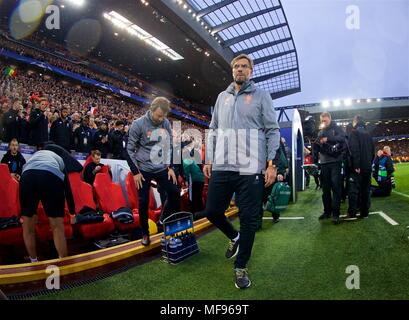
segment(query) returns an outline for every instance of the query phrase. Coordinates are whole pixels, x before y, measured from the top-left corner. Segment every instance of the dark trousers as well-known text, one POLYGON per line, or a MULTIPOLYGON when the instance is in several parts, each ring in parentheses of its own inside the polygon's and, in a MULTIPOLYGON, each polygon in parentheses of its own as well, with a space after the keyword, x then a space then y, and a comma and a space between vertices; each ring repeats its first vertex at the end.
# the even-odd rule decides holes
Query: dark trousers
POLYGON ((192 200, 190 204, 191 209, 192 213, 195 213, 203 210, 203 194, 204 182, 202 182, 196 181, 192 183, 192 200))
POLYGON ((335 162, 321 165, 322 187, 323 192, 322 199, 324 207, 324 213, 328 215, 332 215, 335 217, 339 217, 340 213, 340 206, 342 191, 342 185, 341 162, 335 162))
POLYGON ((348 184, 348 192, 349 206, 348 211, 349 215, 354 216, 356 215, 358 209, 360 209, 361 216, 367 216, 369 212, 370 205, 371 177, 371 172, 362 172, 359 174, 355 172, 351 172, 349 175, 348 184))
POLYGON ((233 193, 235 193, 235 201, 239 210, 240 228, 240 242, 239 251, 234 264, 236 268, 245 268, 247 263, 250 258, 257 227, 257 222, 260 211, 260 207, 263 195, 264 182, 262 174, 252 175, 242 175, 238 172, 226 171, 213 171, 209 184, 208 195, 205 212, 208 219, 211 222, 225 234, 229 239, 233 239, 237 237, 238 233, 226 217, 225 212, 230 203, 233 193))
POLYGON ((155 179, 159 186, 166 192, 167 196, 167 200, 164 209, 163 217, 166 217, 172 213, 180 211, 180 193, 179 189, 177 185, 173 184, 173 181, 168 179, 168 172, 166 169, 162 171, 157 173, 153 173, 141 171, 141 173, 145 179, 142 183, 142 188, 138 191, 139 199, 139 210, 140 222, 142 230, 143 235, 149 235, 148 215, 149 201, 149 193, 151 185, 150 184, 152 179, 155 179))
POLYGON ((387 181, 382 183, 378 183, 378 186, 376 186, 372 187, 372 197, 386 197, 391 195, 392 188, 392 184, 390 180, 387 181))

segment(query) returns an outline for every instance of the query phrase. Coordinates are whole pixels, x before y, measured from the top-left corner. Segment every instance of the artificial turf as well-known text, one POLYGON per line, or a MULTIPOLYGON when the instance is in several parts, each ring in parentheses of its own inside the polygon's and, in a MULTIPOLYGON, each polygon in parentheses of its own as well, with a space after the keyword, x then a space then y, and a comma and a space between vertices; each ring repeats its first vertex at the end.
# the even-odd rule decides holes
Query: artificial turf
MULTIPOLYGON (((252 256, 248 267, 253 285, 244 291, 234 288, 233 261, 224 259, 227 241, 220 231, 214 230, 199 239, 200 253, 176 266, 169 265, 158 259, 139 266, 110 278, 79 287, 36 298, 42 299, 220 299, 409 299, 409 228, 409 198, 393 193, 390 197, 382 199, 373 199, 371 211, 383 211, 400 224, 394 227, 378 215, 371 215, 369 219, 345 222, 334 227, 329 220, 320 223, 317 218, 322 213, 321 192, 311 189, 300 193, 297 203, 289 206, 283 217, 304 216, 305 220, 283 220, 274 226, 270 220, 265 220, 261 231, 257 233, 252 256), (360 273, 360 290, 348 290, 345 284, 348 275, 345 269, 350 265, 358 266, 360 273)), ((409 164, 398 164, 396 174, 397 192, 409 194, 409 164)), ((346 212, 346 204, 342 204, 342 213, 346 212)), ((238 226, 238 219, 233 223, 238 226)))

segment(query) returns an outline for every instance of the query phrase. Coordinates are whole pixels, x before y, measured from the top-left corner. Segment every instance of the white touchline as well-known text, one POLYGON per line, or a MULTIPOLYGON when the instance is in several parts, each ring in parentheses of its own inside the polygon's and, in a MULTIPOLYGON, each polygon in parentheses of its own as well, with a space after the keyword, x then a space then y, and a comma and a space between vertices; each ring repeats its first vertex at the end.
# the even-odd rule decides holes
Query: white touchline
POLYGON ((391 218, 383 212, 379 212, 378 214, 388 222, 392 225, 399 225, 396 221, 391 218))
MULTIPOLYGON (((379 213, 381 212, 370 212, 369 215, 374 215, 379 213)), ((341 215, 338 217, 342 218, 346 218, 348 216, 346 215, 341 215)))
POLYGON ((404 197, 405 197, 409 198, 409 195, 399 192, 393 190, 393 193, 395 193, 404 197))
MULTIPOLYGON (((305 218, 303 217, 280 217, 280 220, 302 220, 305 218)), ((263 219, 268 220, 273 220, 273 218, 271 217, 263 217, 263 219)))
MULTIPOLYGON (((400 224, 396 222, 396 221, 391 218, 386 214, 382 211, 379 211, 375 212, 370 212, 369 215, 375 215, 377 214, 387 221, 389 223, 394 226, 400 224)), ((340 215, 341 218, 347 217, 347 215, 340 215)), ((409 229, 409 226, 408 227, 409 229)))

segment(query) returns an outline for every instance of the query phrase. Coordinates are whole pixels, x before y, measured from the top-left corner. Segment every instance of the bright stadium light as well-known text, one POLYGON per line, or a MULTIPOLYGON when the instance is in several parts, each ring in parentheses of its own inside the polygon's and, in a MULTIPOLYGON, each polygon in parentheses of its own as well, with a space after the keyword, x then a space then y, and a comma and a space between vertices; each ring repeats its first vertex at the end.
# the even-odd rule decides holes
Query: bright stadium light
POLYGON ((330 106, 330 102, 326 100, 322 102, 322 106, 325 108, 326 108, 330 106))
POLYGON ((149 33, 137 25, 133 23, 115 11, 111 11, 110 13, 104 13, 103 15, 105 19, 109 20, 113 24, 121 29, 126 30, 129 34, 138 38, 157 50, 160 51, 171 59, 174 60, 180 60, 185 58, 179 54, 158 39, 154 37, 149 33))
POLYGON ((369 103, 373 100, 370 99, 367 99, 366 102, 369 103))
POLYGON ((85 0, 67 0, 65 1, 69 2, 74 5, 79 6, 83 6, 85 2, 85 0))
POLYGON ((379 98, 375 101, 380 102, 382 100, 379 98))
POLYGON ((350 99, 345 99, 344 101, 344 105, 347 106, 351 106, 352 104, 352 100, 350 99))
POLYGON ((341 105, 341 101, 339 100, 335 100, 334 102, 334 106, 337 107, 341 105))
POLYGON ((361 103, 361 100, 357 100, 357 103, 361 103))

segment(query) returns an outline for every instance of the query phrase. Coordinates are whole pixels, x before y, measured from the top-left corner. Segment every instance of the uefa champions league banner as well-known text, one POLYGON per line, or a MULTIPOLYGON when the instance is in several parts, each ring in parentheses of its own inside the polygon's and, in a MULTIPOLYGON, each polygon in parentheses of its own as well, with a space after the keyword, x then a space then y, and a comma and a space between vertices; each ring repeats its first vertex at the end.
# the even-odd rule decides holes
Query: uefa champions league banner
MULTIPOLYGON (((51 65, 45 62, 43 62, 24 56, 18 54, 14 52, 6 50, 3 47, 0 51, 0 55, 16 60, 21 62, 39 67, 53 72, 68 77, 75 79, 87 84, 92 85, 97 87, 111 92, 131 99, 145 104, 149 104, 150 100, 146 98, 139 96, 133 94, 128 92, 92 79, 87 78, 81 75, 59 68, 51 65)), ((208 126, 208 123, 204 121, 195 118, 177 110, 172 109, 171 112, 175 115, 191 121, 201 125, 208 126)))

